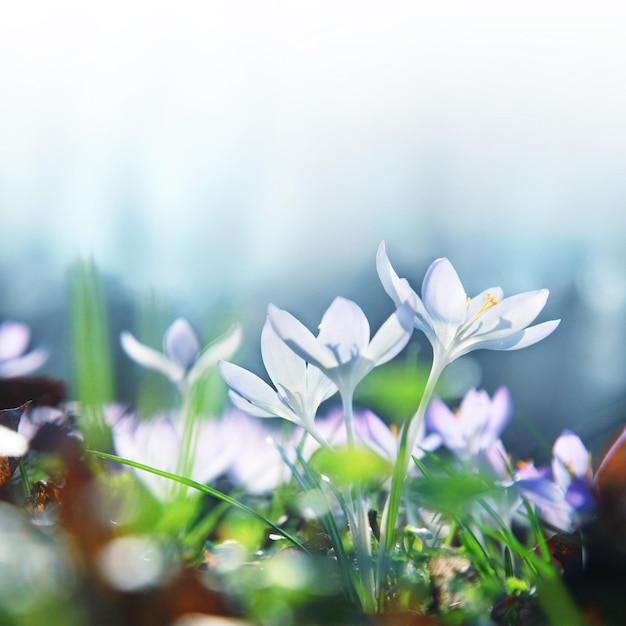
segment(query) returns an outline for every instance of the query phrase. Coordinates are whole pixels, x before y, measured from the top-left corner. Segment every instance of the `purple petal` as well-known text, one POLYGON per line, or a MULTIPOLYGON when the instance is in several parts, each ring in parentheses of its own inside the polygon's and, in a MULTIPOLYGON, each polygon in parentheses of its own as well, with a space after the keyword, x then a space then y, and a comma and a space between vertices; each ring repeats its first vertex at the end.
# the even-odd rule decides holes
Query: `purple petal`
POLYGON ((186 371, 198 356, 200 347, 197 337, 195 333, 187 320, 183 318, 177 318, 170 326, 167 330, 164 337, 164 351, 170 361, 176 364, 186 371))
POLYGON ((45 348, 40 347, 22 356, 13 358, 6 361, 0 361, 0 377, 7 378, 22 376, 30 374, 41 367, 47 360, 49 356, 49 350, 45 348))
POLYGON ((428 428, 441 436, 446 447, 453 449, 464 446, 464 441, 461 432, 459 421, 443 401, 437 397, 433 397, 430 402, 426 411, 425 418, 428 428))
POLYGON ((509 390, 505 387, 499 387, 492 396, 489 414, 489 418, 482 433, 482 443, 481 447, 485 449, 493 442, 498 439, 510 420, 513 409, 512 399, 509 390))
POLYGON ((30 328, 24 323, 9 320, 0 324, 0 361, 16 358, 23 354, 27 348, 30 341, 30 328))

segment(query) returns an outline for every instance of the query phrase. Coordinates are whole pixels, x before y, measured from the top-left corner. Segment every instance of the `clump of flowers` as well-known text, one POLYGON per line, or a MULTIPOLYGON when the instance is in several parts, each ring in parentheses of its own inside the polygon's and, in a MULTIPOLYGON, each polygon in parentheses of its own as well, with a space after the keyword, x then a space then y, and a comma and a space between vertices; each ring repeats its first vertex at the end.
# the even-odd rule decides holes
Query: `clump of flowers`
MULTIPOLYGON (((204 348, 188 320, 179 317, 165 331, 161 351, 142 342, 125 329, 120 335, 121 348, 134 363, 159 373, 176 394, 176 405, 149 415, 110 400, 106 385, 83 385, 79 402, 55 407, 7 407, 0 419, 0 454, 10 477, 17 466, 31 515, 52 511, 45 523, 59 523, 81 562, 67 596, 74 601, 85 588, 98 606, 115 597, 111 620, 124 624, 123 607, 133 606, 139 615, 158 596, 167 615, 150 623, 185 624, 201 615, 219 614, 228 623, 380 623, 377 614, 409 614, 437 624, 439 616, 451 613, 449 623, 483 623, 488 612, 495 624, 527 624, 540 613, 551 623, 580 624, 579 615, 559 576, 569 566, 553 546, 564 539, 578 537, 604 506, 598 475, 607 485, 607 459, 594 474, 591 457, 580 437, 566 428, 554 442, 545 464, 513 459, 505 448, 505 429, 513 418, 513 399, 508 389, 468 389, 456 405, 440 393, 439 378, 449 364, 477 349, 512 351, 532 346, 555 332, 559 319, 535 323, 549 297, 546 288, 505 297, 500 287, 491 287, 470 298, 448 258, 437 259, 428 268, 419 293, 393 269, 383 241, 377 250, 376 265, 382 288, 391 299, 391 313, 375 333, 357 302, 338 296, 330 303, 314 333, 289 312, 270 303, 259 339, 265 373, 260 376, 235 363, 243 332, 237 324, 204 348), (423 333, 433 349, 423 391, 408 416, 379 415, 354 400, 357 387, 402 353, 416 331, 423 333), (208 410, 203 398, 214 372, 224 394, 208 410), (93 437, 104 430, 109 440, 93 437)), ((30 337, 27 327, 13 322, 0 325, 0 377, 24 375, 41 365, 47 354, 42 348, 26 353, 30 337)), ((92 378, 105 368, 83 345, 77 346, 92 378)), ((107 334, 86 324, 80 338, 107 334)), ((623 446, 623 434, 610 452, 615 460, 623 446)), ((85 623, 96 616, 86 608, 81 617, 85 623)), ((68 614, 62 601, 59 615, 68 614)))

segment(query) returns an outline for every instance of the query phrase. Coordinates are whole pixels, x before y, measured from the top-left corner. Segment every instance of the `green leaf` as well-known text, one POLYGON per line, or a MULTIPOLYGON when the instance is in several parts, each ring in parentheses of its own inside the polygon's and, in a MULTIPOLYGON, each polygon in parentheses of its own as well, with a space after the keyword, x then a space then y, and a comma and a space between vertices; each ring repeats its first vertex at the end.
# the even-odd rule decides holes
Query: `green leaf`
POLYGON ((335 484, 344 485, 369 484, 379 482, 391 476, 391 464, 367 448, 346 449, 334 449, 322 448, 315 453, 308 464, 320 474, 327 475, 335 484))

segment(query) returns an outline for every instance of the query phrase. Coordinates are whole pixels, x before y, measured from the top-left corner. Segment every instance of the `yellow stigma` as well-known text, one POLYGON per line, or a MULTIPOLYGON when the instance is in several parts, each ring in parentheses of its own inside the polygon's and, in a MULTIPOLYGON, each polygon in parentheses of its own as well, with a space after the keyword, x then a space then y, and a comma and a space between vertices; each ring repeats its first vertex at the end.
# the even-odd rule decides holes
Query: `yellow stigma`
MULTIPOLYGON (((498 304, 499 301, 497 296, 493 295, 486 291, 484 301, 479 310, 462 325, 458 330, 456 334, 459 334, 484 312, 488 309, 498 304)), ((471 302, 471 300, 468 296, 468 309, 471 302)))

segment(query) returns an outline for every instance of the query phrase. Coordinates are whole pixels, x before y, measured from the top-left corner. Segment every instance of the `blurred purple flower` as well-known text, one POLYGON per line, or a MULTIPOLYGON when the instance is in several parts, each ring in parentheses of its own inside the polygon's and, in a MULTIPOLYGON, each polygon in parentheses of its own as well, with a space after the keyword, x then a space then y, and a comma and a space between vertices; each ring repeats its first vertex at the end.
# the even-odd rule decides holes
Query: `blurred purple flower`
POLYGON ((423 281, 421 299, 411 287, 406 279, 400 279, 388 259, 383 241, 377 252, 377 270, 384 289, 398 307, 409 301, 415 303, 414 326, 425 333, 433 348, 434 356, 433 369, 440 370, 458 357, 478 349, 507 350, 517 350, 533 344, 548 336, 558 325, 560 320, 554 320, 528 327, 543 309, 549 293, 547 289, 526 292, 504 299, 502 289, 494 287, 484 291, 473 298, 468 297, 454 268, 447 258, 436 259, 428 269, 423 281))
POLYGON ((507 388, 499 387, 491 399, 485 390, 468 390, 457 410, 450 410, 444 402, 437 397, 433 397, 426 410, 425 421, 429 429, 440 436, 444 445, 463 461, 476 460, 487 455, 487 461, 496 465, 499 448, 500 435, 508 423, 512 414, 512 399, 507 388))
POLYGON ((163 374, 178 386, 191 386, 205 374, 208 369, 216 364, 218 360, 230 358, 238 348, 241 341, 241 330, 238 325, 234 326, 212 343, 201 353, 198 338, 188 321, 183 318, 177 318, 164 333, 163 352, 158 351, 140 342, 129 331, 123 331, 120 336, 121 345, 129 357, 142 366, 155 370, 163 374))
MULTIPOLYGON (((117 420, 112 429, 114 446, 119 456, 168 472, 177 473, 180 449, 182 445, 183 428, 182 420, 178 414, 159 414, 151 418, 137 419, 136 414, 128 413, 117 420)), ((190 478, 203 484, 210 482, 226 472, 238 451, 238 441, 226 421, 216 418, 200 418, 196 432, 197 439, 196 452, 189 474, 190 478)), ((171 497, 174 485, 173 481, 137 469, 137 475, 149 488, 158 499, 165 500, 171 497)))
POLYGON ((0 322, 0 378, 11 378, 30 374, 42 366, 48 358, 49 352, 46 348, 40 347, 26 353, 31 337, 30 328, 26 324, 14 321, 0 322))

